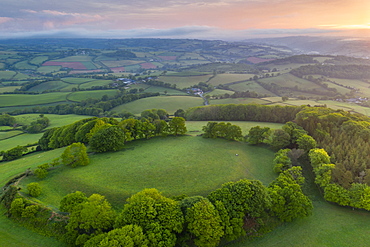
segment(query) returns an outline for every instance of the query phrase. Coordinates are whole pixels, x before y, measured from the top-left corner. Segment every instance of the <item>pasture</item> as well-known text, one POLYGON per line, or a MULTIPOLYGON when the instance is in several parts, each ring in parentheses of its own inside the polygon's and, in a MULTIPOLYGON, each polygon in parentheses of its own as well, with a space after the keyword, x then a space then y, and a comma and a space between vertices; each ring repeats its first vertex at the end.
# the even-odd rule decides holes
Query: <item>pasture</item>
POLYGON ((187 88, 199 83, 200 82, 207 82, 212 75, 208 75, 190 76, 174 76, 171 75, 167 76, 160 76, 159 79, 161 81, 166 82, 164 83, 176 84, 178 88, 187 88))
POLYGON ((15 89, 18 89, 22 86, 9 86, 5 87, 0 87, 0 93, 9 92, 14 92, 15 89))
POLYGON ((220 104, 248 104, 252 103, 261 104, 266 104, 270 102, 257 98, 227 98, 225 99, 211 99, 209 102, 209 104, 213 105, 220 104))
POLYGON ((254 81, 245 81, 247 82, 243 82, 235 84, 229 86, 231 90, 240 91, 242 92, 245 91, 255 92, 260 95, 265 95, 276 96, 275 94, 271 92, 264 88, 256 82, 254 81))
POLYGON ((103 90, 85 91, 79 91, 71 93, 68 96, 68 100, 78 102, 80 102, 89 98, 96 99, 102 99, 100 98, 104 95, 112 96, 116 95, 117 91, 118 90, 111 89, 113 90, 103 90))
POLYGON ((40 66, 37 70, 38 73, 47 74, 47 73, 51 73, 59 71, 62 67, 63 66, 40 66))
POLYGON ((227 84, 235 82, 245 81, 250 79, 250 78, 254 76, 255 75, 247 74, 230 74, 227 73, 223 74, 218 74, 209 81, 210 84, 214 86, 217 86, 221 84, 227 84))
POLYGON ((192 107, 199 106, 203 106, 203 99, 199 97, 185 96, 160 96, 154 97, 144 98, 115 107, 111 111, 118 113, 123 112, 129 112, 136 115, 140 115, 141 112, 147 109, 154 109, 152 108, 161 109, 165 109, 169 114, 173 114, 176 110, 181 109, 185 110, 192 107))
POLYGON ((48 81, 43 83, 42 83, 31 88, 27 91, 34 92, 43 92, 47 90, 60 90, 65 88, 69 86, 70 85, 62 81, 48 81))
POLYGON ((68 93, 64 92, 57 92, 53 93, 50 93, 34 95, 20 94, 6 94, 1 96, 0 99, 0 107, 15 106, 39 105, 44 104, 59 102, 63 102, 66 101, 66 97, 68 93))
POLYGON ((111 80, 92 80, 90 81, 85 82, 81 84, 80 84, 79 88, 84 89, 90 88, 96 86, 106 86, 114 82, 111 80))
MULTIPOLYGON (((205 195, 221 186, 224 182, 235 181, 244 178, 259 179, 265 184, 269 183, 277 176, 272 170, 273 151, 265 148, 252 146, 242 142, 228 141, 221 139, 207 139, 200 137, 184 136, 181 137, 154 138, 150 140, 143 140, 127 143, 123 151, 92 155, 88 166, 72 169, 68 167, 59 167, 51 172, 47 178, 39 181, 44 192, 38 199, 50 206, 57 207, 62 197, 69 193, 79 190, 87 194, 98 193, 104 195, 116 209, 121 208, 126 198, 146 188, 156 188, 167 196, 190 195, 205 195)), ((31 177, 22 180, 22 186, 39 179, 31 177)))

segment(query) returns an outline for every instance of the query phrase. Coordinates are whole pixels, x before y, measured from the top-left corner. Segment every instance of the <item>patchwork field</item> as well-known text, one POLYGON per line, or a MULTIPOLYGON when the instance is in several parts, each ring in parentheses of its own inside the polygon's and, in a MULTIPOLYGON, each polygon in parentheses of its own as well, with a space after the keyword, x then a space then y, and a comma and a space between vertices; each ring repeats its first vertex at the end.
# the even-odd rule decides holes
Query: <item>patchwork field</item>
POLYGON ((103 90, 85 91, 81 91, 70 93, 68 96, 68 100, 73 101, 79 102, 85 100, 89 98, 98 99, 99 99, 104 95, 112 96, 116 95, 117 91, 118 90, 111 89, 113 90, 103 90))
POLYGON ((55 93, 51 93, 35 95, 19 94, 9 94, 1 95, 0 100, 0 106, 3 107, 9 106, 34 105, 46 104, 56 102, 62 102, 66 101, 66 97, 68 93, 64 92, 57 92, 55 93))
POLYGON ((199 97, 185 96, 161 96, 155 97, 146 98, 127 103, 116 107, 111 110, 117 113, 124 112, 129 112, 138 116, 143 110, 156 108, 157 109, 165 109, 168 113, 173 114, 176 110, 181 109, 185 110, 191 107, 199 106, 203 106, 203 99, 199 97))
POLYGON ((207 75, 191 76, 187 77, 181 76, 174 76, 168 75, 170 76, 162 76, 158 79, 161 81, 166 82, 164 83, 176 84, 178 88, 187 88, 199 83, 200 82, 207 82, 212 75, 207 75))
POLYGON ((244 81, 248 80, 255 75, 247 74, 218 74, 208 82, 213 86, 217 86, 221 84, 227 84, 235 82, 244 81))

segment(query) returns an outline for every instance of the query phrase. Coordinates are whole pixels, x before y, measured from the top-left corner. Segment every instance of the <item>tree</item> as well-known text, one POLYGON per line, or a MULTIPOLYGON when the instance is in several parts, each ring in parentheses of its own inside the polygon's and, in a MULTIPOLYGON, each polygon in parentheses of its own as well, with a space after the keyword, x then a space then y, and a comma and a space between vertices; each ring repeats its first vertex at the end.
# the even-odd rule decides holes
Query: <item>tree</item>
POLYGON ((272 203, 272 207, 271 208, 274 215, 282 221, 291 221, 296 218, 308 216, 311 212, 313 207, 311 202, 308 197, 304 195, 300 186, 287 170, 287 171, 280 173, 278 178, 271 183, 268 188, 272 203))
POLYGON ((185 118, 185 114, 186 114, 185 110, 181 109, 178 109, 174 114, 175 117, 181 117, 185 118))
POLYGON ((28 193, 33 197, 38 197, 40 195, 42 190, 40 184, 36 182, 31 182, 33 183, 29 183, 27 186, 28 193))
POLYGON ((290 153, 290 149, 280 149, 279 151, 275 153, 275 157, 273 161, 274 166, 274 170, 276 173, 280 173, 292 167, 292 162, 290 158, 288 156, 289 151, 290 153))
POLYGON ((184 135, 187 131, 185 123, 185 119, 181 117, 174 117, 169 123, 169 133, 175 135, 175 136, 180 135, 184 135))
POLYGON ((107 233, 104 233, 96 236, 87 241, 84 245, 84 247, 98 247, 119 246, 142 247, 147 247, 149 242, 141 227, 136 225, 126 225, 124 227, 112 230, 107 233))
POLYGON ((273 130, 271 135, 270 136, 268 141, 267 142, 273 149, 278 150, 286 147, 290 144, 290 140, 291 138, 289 134, 283 130, 281 129, 276 129, 274 130, 273 130))
POLYGON ((221 224, 221 219, 217 211, 211 202, 207 199, 203 199, 192 206, 193 207, 188 208, 185 220, 187 224, 188 231, 195 236, 194 242, 196 246, 203 246, 210 247, 217 246, 221 239, 224 234, 222 225, 221 224))
POLYGON ((101 152, 116 151, 120 149, 124 146, 125 138, 125 134, 121 128, 115 125, 99 129, 91 138, 89 143, 91 148, 94 152, 101 152))
POLYGON ((302 149, 306 151, 307 152, 312 149, 316 147, 317 143, 316 143, 315 139, 310 136, 306 134, 304 134, 298 138, 296 142, 297 142, 299 149, 302 149))
POLYGON ((88 199, 84 193, 79 191, 76 191, 76 192, 68 194, 69 195, 64 196, 60 203, 60 205, 59 209, 63 212, 69 212, 69 213, 73 212, 77 205, 78 206, 80 204, 88 201, 88 199))
POLYGON ((267 212, 270 208, 270 199, 265 186, 260 181, 243 179, 237 182, 231 182, 223 184, 221 188, 214 191, 209 194, 208 198, 214 205, 218 205, 216 209, 222 209, 223 212, 220 215, 225 233, 225 237, 229 240, 234 240, 246 234, 246 230, 249 234, 258 233, 259 228, 263 223, 263 219, 267 217, 267 212), (244 227, 246 221, 254 222, 248 227, 244 227), (226 216, 225 212, 227 212, 227 218, 226 216))
POLYGON ((63 164, 73 167, 80 166, 84 166, 89 164, 89 159, 87 155, 87 150, 84 144, 77 142, 79 143, 74 143, 66 148, 61 157, 63 164))
POLYGON ((9 161, 17 159, 21 157, 22 157, 23 153, 27 151, 27 148, 23 146, 19 146, 18 144, 18 146, 11 149, 3 153, 3 161, 9 161))
POLYGON ((175 246, 176 240, 176 233, 180 233, 183 228, 184 218, 179 205, 176 201, 165 197, 159 193, 156 189, 145 189, 130 197, 127 204, 125 204, 121 213, 117 218, 115 225, 115 228, 119 228, 126 225, 132 224, 137 225, 142 227, 144 232, 148 237, 149 241, 149 246, 175 246))
POLYGON ((256 145, 264 142, 264 141, 268 136, 269 131, 270 133, 270 129, 269 127, 265 127, 261 128, 260 126, 255 126, 250 129, 248 134, 247 137, 247 142, 251 144, 256 145))
POLYGON ((68 239, 70 243, 77 245, 82 245, 89 239, 102 233, 113 229, 113 226, 115 218, 115 212, 105 197, 98 194, 92 194, 86 201, 80 203, 75 206, 70 214, 68 223, 66 226, 67 233, 66 234, 66 239, 68 239))

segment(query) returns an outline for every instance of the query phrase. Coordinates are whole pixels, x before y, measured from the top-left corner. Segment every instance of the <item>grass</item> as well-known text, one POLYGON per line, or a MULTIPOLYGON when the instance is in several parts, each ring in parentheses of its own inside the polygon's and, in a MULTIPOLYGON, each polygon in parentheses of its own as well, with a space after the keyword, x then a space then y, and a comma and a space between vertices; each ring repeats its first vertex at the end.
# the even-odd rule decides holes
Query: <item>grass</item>
POLYGON ((38 56, 36 57, 29 61, 31 62, 28 63, 36 65, 40 65, 46 61, 48 60, 48 56, 38 56))
POLYGON ((102 63, 108 67, 112 68, 117 67, 122 67, 134 65, 137 65, 141 63, 142 63, 146 62, 142 60, 138 61, 134 60, 113 60, 111 61, 102 61, 102 63))
POLYGON ((80 62, 91 61, 93 57, 89 56, 84 56, 80 55, 82 56, 71 56, 56 60, 52 60, 54 61, 63 62, 80 62))
POLYGON ((0 87, 0 93, 9 92, 14 92, 15 89, 18 89, 22 86, 9 86, 5 87, 0 87))
POLYGON ((215 96, 222 95, 226 94, 226 93, 230 95, 234 94, 234 91, 228 90, 218 89, 216 89, 210 92, 205 93, 205 95, 215 96))
POLYGON ((29 64, 27 60, 23 61, 21 61, 17 63, 14 65, 16 69, 25 70, 36 70, 37 68, 37 66, 29 64))
POLYGON ((28 91, 35 92, 42 92, 48 90, 59 90, 69 86, 70 85, 62 81, 49 81, 40 84, 29 89, 28 91))
POLYGON ((68 100, 75 101, 79 102, 85 100, 89 98, 98 99, 102 99, 100 98, 104 95, 112 96, 116 95, 117 91, 117 90, 112 89, 114 90, 102 90, 84 91, 80 91, 71 93, 68 97, 68 100))
POLYGON ((230 88, 231 89, 237 91, 248 91, 253 92, 253 91, 259 94, 260 95, 268 95, 275 96, 275 94, 267 90, 254 81, 248 81, 244 82, 235 84, 229 86, 230 88))
POLYGON ((46 73, 51 73, 59 71, 62 67, 63 66, 42 66, 38 68, 37 71, 39 73, 48 74, 46 73))
POLYGON ((25 74, 18 72, 17 73, 12 79, 15 80, 25 80, 29 79, 29 76, 25 74))
MULTIPOLYGON (((250 146, 245 143, 229 141, 218 139, 208 139, 190 136, 178 137, 156 138, 149 140, 136 141, 128 143, 124 151, 89 156, 91 162, 88 166, 75 169, 67 167, 62 167, 50 172, 50 176, 39 182, 44 190, 43 195, 38 198, 49 206, 58 206, 62 197, 69 193, 79 190, 87 194, 98 193, 106 196, 115 208, 121 208, 126 198, 146 188, 156 188, 167 196, 174 196, 183 194, 192 195, 205 195, 221 186, 224 182, 236 181, 242 178, 257 178, 267 185, 276 177, 271 168, 272 164, 273 154, 271 150, 259 147, 250 146)), ((36 178, 28 178, 21 182, 24 186, 36 178)))
POLYGON ((203 99, 199 97, 185 96, 161 96, 155 97, 145 98, 124 104, 116 107, 111 110, 117 113, 126 111, 138 115, 143 111, 147 109, 154 109, 152 108, 160 109, 164 109, 172 115, 176 110, 181 109, 185 110, 191 107, 199 106, 203 106, 203 99))
POLYGON ((228 98, 226 99, 222 99, 210 100, 210 102, 208 102, 212 105, 221 104, 247 104, 254 103, 261 104, 265 104, 270 103, 262 99, 256 98, 228 98))
POLYGON ((35 143, 42 137, 43 133, 32 134, 24 133, 25 134, 18 135, 8 139, 2 140, 0 142, 1 145, 0 150, 8 150, 13 148, 19 145, 22 146, 35 143))
POLYGON ((213 86, 217 86, 221 84, 226 84, 239 81, 244 81, 248 80, 255 75, 247 74, 218 74, 208 82, 213 86))
POLYGON ((159 77, 159 80, 165 82, 165 83, 176 84, 178 88, 187 88, 199 83, 200 82, 206 82, 212 75, 208 74, 210 75, 191 76, 186 77, 182 76, 163 76, 159 77))
POLYGON ((12 71, 0 71, 0 79, 7 80, 9 80, 13 78, 16 74, 16 72, 12 71))
POLYGON ((62 82, 63 81, 67 83, 74 84, 82 84, 88 82, 93 81, 96 79, 86 78, 82 78, 68 77, 64 77, 66 78, 62 78, 62 82))
POLYGON ((80 83, 80 88, 85 89, 90 88, 94 86, 103 86, 111 84, 114 81, 110 80, 92 80, 94 81, 89 81, 85 83, 81 84, 80 83))
MULTIPOLYGON (((79 115, 72 114, 64 115, 48 114, 44 114, 45 118, 46 117, 50 120, 50 124, 48 128, 59 127, 73 123, 77 121, 85 118, 89 118, 91 116, 79 115)), ((19 123, 22 125, 27 125, 34 121, 35 121, 40 118, 39 114, 21 114, 23 115, 19 115, 15 116, 17 123, 19 123)))
POLYGON ((304 79, 299 78, 289 73, 287 74, 283 74, 279 76, 275 77, 260 79, 261 82, 267 83, 269 84, 274 83, 282 87, 287 87, 292 88, 296 86, 299 88, 304 89, 310 89, 310 90, 315 89, 319 89, 323 88, 314 83, 304 79))
POLYGON ((50 93, 34 95, 18 94, 6 94, 1 96, 0 99, 0 107, 15 106, 20 106, 35 105, 52 103, 57 102, 62 102, 66 100, 66 97, 68 93, 64 92, 57 92, 53 93, 50 93))
POLYGON ((19 130, 16 130, 12 131, 0 132, 0 141, 6 139, 11 138, 11 137, 19 135, 23 133, 24 132, 19 130))

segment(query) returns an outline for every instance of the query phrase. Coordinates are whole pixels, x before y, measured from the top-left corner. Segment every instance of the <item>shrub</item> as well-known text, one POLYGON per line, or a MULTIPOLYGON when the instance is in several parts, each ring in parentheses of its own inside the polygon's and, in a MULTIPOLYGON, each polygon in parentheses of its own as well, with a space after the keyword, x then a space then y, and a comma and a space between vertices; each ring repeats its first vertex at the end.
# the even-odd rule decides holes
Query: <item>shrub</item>
POLYGON ((27 189, 29 194, 34 197, 38 197, 41 193, 41 188, 39 184, 35 182, 34 182, 32 183, 31 183, 27 185, 27 189))

